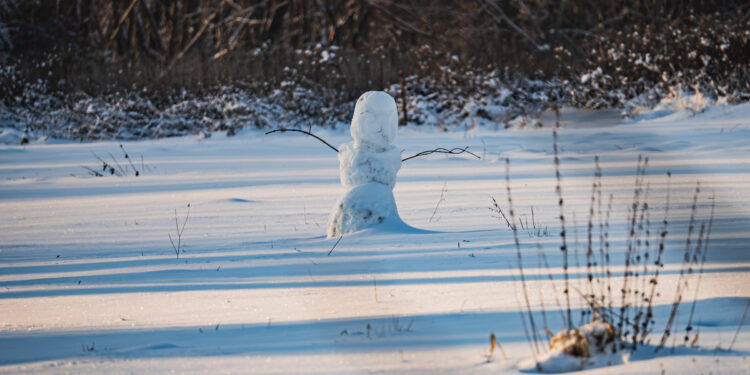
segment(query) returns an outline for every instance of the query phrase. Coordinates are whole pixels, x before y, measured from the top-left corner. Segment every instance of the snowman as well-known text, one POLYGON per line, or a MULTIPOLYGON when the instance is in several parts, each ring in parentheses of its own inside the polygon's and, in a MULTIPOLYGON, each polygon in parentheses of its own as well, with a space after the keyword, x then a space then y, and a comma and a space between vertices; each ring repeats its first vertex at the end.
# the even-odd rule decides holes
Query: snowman
POLYGON ((396 104, 392 96, 382 91, 370 91, 365 93, 357 100, 350 128, 353 141, 340 146, 338 156, 340 167, 340 180, 347 192, 336 202, 330 214, 327 225, 327 236, 330 238, 357 231, 386 220, 400 220, 392 191, 395 185, 396 175, 402 165, 401 152, 394 147, 393 143, 396 137, 398 122, 398 116, 396 104))

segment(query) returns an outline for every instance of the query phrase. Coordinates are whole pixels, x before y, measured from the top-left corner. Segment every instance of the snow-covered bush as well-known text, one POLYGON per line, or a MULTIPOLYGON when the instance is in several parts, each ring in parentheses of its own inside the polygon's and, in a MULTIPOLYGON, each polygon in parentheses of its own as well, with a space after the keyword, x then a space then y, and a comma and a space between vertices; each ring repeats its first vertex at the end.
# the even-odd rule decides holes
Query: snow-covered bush
MULTIPOLYGON (((0 68, 0 84, 3 126, 18 131, 29 129, 30 136, 51 136, 80 140, 152 138, 223 131, 230 135, 243 128, 335 126, 349 122, 356 96, 363 91, 382 89, 395 96, 399 110, 405 97, 408 124, 464 129, 479 126, 509 127, 540 123, 537 118, 545 110, 567 106, 590 108, 618 108, 625 117, 635 117, 658 106, 698 111, 714 102, 734 103, 750 99, 750 54, 750 17, 726 9, 717 13, 702 11, 667 22, 649 23, 627 12, 619 16, 639 20, 622 29, 600 28, 579 35, 573 44, 568 41, 571 29, 549 29, 549 49, 538 50, 521 65, 499 60, 490 63, 462 50, 453 52, 438 44, 425 42, 401 50, 379 46, 366 50, 324 42, 308 43, 296 48, 265 41, 252 48, 205 61, 198 55, 188 55, 166 68, 145 60, 117 60, 112 52, 90 52, 90 46, 54 42, 49 50, 14 52, 0 68)), ((38 29, 45 35, 76 20, 72 14, 60 24, 36 24, 21 17, 0 20, 0 26, 12 31, 13 43, 20 45, 38 29)), ((14 13, 18 7, 44 7, 43 4, 14 3, 14 13)), ((55 13, 47 9, 44 17, 52 17, 55 13)))

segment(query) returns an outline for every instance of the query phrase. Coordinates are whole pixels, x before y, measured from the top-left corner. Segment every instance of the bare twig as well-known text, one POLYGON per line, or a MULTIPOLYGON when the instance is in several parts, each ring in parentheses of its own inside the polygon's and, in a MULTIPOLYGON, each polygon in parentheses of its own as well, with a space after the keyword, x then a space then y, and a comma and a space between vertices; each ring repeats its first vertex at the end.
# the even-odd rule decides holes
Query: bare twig
MULTIPOLYGON (((630 211, 628 231, 627 248, 625 258, 625 266, 623 276, 623 285, 621 289, 621 294, 620 317, 618 324, 618 331, 622 334, 624 333, 623 328, 624 321, 628 321, 628 315, 631 311, 631 304, 628 298, 632 293, 631 283, 635 283, 631 278, 634 274, 630 267, 635 268, 633 264, 636 258, 638 241, 636 233, 636 229, 638 222, 638 212, 641 205, 641 195, 643 190, 642 185, 646 167, 648 162, 648 158, 643 158, 639 154, 635 175, 634 192, 632 204, 630 211)), ((624 348, 626 342, 623 340, 620 345, 624 348)))
POLYGON ((732 341, 728 347, 728 351, 731 351, 739 333, 744 323, 747 314, 750 307, 750 301, 749 299, 747 303, 741 319, 738 325, 737 331, 736 331, 732 341))
POLYGON ((494 197, 490 196, 491 199, 493 203, 493 207, 489 207, 489 209, 495 212, 498 212, 505 221, 506 222, 509 229, 513 229, 514 225, 515 224, 511 224, 511 223, 505 215, 500 206, 494 198, 494 197))
MULTIPOLYGON (((707 253, 710 235, 712 228, 714 213, 715 205, 715 201, 712 202, 711 212, 703 246, 702 254, 702 258, 700 264, 698 275, 698 279, 696 284, 694 296, 690 311, 688 322, 686 329, 686 337, 692 329, 692 321, 694 314, 697 301, 705 262, 707 257, 707 253)), ((697 338, 697 332, 696 335, 697 338)))
POLYGON ((89 173, 93 175, 94 176, 98 177, 102 177, 104 175, 96 171, 91 168, 86 166, 83 166, 81 167, 89 171, 89 173))
POLYGON ((666 345, 668 339, 672 332, 672 327, 674 323, 681 300, 682 302, 683 286, 687 288, 687 281, 684 281, 686 270, 689 266, 691 253, 690 248, 692 233, 694 229, 695 219, 695 215, 697 208, 697 200, 700 190, 700 186, 697 182, 694 195, 689 222, 684 257, 679 276, 671 311, 663 333, 659 343, 655 349, 655 352, 657 352, 666 345))
POLYGON ((330 256, 332 252, 339 243, 343 238, 343 236, 342 234, 332 247, 328 253, 327 256, 330 256))
MULTIPOLYGON (((523 295, 529 321, 531 332, 531 337, 534 343, 534 347, 539 351, 539 340, 536 325, 531 307, 528 293, 528 289, 524 273, 521 251, 517 233, 517 229, 514 225, 512 228, 517 258, 517 264, 520 276, 522 287, 523 295)), ((505 174, 507 197, 510 217, 511 221, 515 220, 514 215, 515 217, 512 200, 509 171, 510 165, 509 159, 506 159, 506 165, 505 174)))
MULTIPOLYGON (((467 153, 477 158, 477 159, 481 159, 479 156, 469 151, 468 150, 469 146, 462 148, 455 147, 457 148, 448 149, 440 147, 432 150, 427 150, 408 157, 402 159, 402 162, 418 157, 429 155, 434 153, 455 154, 460 154, 467 153)), ((287 132, 296 132, 304 134, 312 137, 318 140, 323 143, 334 151, 339 152, 339 150, 320 137, 311 133, 311 132, 298 129, 293 129, 281 128, 266 132, 265 134, 270 134, 280 132, 282 133, 287 132)))
POLYGON ((120 144, 120 147, 124 154, 124 158, 128 160, 130 164, 130 165, 133 169, 136 177, 140 175, 140 173, 135 166, 131 158, 129 158, 129 156, 127 152, 125 150, 122 144, 120 144))
POLYGON ((139 0, 133 0, 126 10, 123 14, 115 28, 112 33, 108 41, 108 43, 110 43, 115 39, 119 32, 122 25, 126 20, 129 16, 131 12, 139 0))
POLYGON ((366 2, 372 7, 381 11, 391 17, 399 25, 408 30, 410 30, 418 34, 429 37, 433 37, 433 34, 427 31, 422 30, 406 21, 390 11, 386 8, 381 6, 375 1, 370 0, 366 2))
POLYGON ((266 135, 278 132, 284 133, 285 132, 296 132, 308 135, 320 141, 336 152, 339 152, 339 150, 321 138, 307 131, 296 129, 291 129, 281 128, 279 129, 273 130, 265 133, 266 135))
POLYGON ((660 271, 663 266, 661 259, 665 246, 665 240, 668 233, 668 219, 670 202, 671 180, 671 172, 667 172, 667 188, 666 197, 665 212, 661 230, 659 234, 660 238, 655 263, 655 270, 653 276, 649 281, 651 288, 649 296, 647 300, 647 305, 646 314, 644 318, 641 337, 641 345, 645 342, 646 337, 649 333, 649 325, 652 325, 653 311, 652 307, 660 271))
POLYGON ((177 245, 175 245, 170 233, 168 236, 178 259, 181 252, 182 252, 181 245, 181 238, 188 220, 190 211, 190 203, 187 206, 187 213, 181 228, 179 222, 177 215, 177 209, 174 210, 175 216, 175 220, 177 239, 177 245))
POLYGON ((121 176, 126 176, 127 174, 126 170, 121 166, 112 153, 108 153, 112 159, 112 160, 119 171, 121 176))
POLYGON ((469 151, 468 150, 469 146, 462 148, 453 148, 449 150, 445 148, 440 147, 432 150, 428 150, 420 152, 414 155, 402 159, 402 162, 418 157, 429 155, 434 153, 457 154, 467 153, 470 154, 478 159, 482 159, 479 156, 469 151))
MULTIPOLYGON (((595 167, 595 172, 592 186, 589 211, 587 231, 587 243, 586 260, 588 287, 587 291, 590 296, 594 297, 593 274, 592 267, 594 267, 593 241, 593 224, 595 213, 596 193, 598 188, 597 183, 598 183, 597 176, 598 171, 595 167)), ((598 155, 595 158, 595 163, 598 163, 598 155)), ((591 311, 596 313, 596 309, 591 311)))
POLYGON ((485 8, 488 14, 494 19, 496 23, 501 24, 501 19, 515 30, 522 36, 534 45, 537 50, 543 50, 543 47, 538 44, 533 38, 519 27, 504 11, 501 7, 492 0, 486 0, 484 1, 478 0, 479 3, 485 5, 490 5, 499 15, 489 11, 489 9, 485 8))
POLYGON ((428 222, 431 222, 433 219, 441 202, 445 201, 444 195, 445 195, 447 183, 445 181, 442 189, 440 198, 436 205, 436 206, 428 222))
POLYGON ((117 175, 119 176, 120 174, 113 166, 109 165, 106 161, 96 154, 92 152, 93 156, 99 160, 102 164, 102 171, 104 172, 109 171, 110 175, 117 175))
MULTIPOLYGON (((561 320, 564 326, 566 319, 564 310, 560 301, 557 287, 552 275, 551 269, 547 259, 540 244, 537 241, 537 248, 538 256, 541 261, 546 269, 546 274, 551 286, 553 290, 553 295, 559 311, 561 316, 561 320)), ((541 264, 539 268, 541 269, 541 264)))
POLYGON ((560 235, 562 243, 560 249, 563 254, 563 265, 565 285, 564 292, 566 298, 567 328, 571 330, 573 326, 571 318, 570 299, 568 266, 568 249, 566 235, 565 223, 564 204, 562 190, 562 179, 560 171, 560 164, 558 144, 559 135, 556 128, 553 132, 554 163, 556 176, 556 191, 558 198, 558 205, 560 210, 560 214, 559 218, 561 226, 561 230, 560 235))
POLYGON ((203 34, 209 27, 213 28, 214 26, 211 22, 217 13, 215 12, 204 21, 202 26, 196 33, 189 42, 177 55, 170 63, 167 67, 162 73, 160 77, 165 77, 168 72, 174 67, 179 60, 183 58, 186 53, 191 49, 203 34))

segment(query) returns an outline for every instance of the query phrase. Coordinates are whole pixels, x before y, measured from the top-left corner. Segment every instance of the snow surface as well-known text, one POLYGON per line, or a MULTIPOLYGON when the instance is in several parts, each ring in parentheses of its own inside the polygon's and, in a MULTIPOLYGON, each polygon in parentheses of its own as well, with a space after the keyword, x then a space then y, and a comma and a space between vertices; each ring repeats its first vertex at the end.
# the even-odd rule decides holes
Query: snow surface
MULTIPOLYGON (((510 157, 515 215, 531 223, 531 205, 537 227, 548 227, 548 236, 519 231, 533 309, 540 320, 542 295, 552 332, 562 327, 546 268, 537 265, 536 243, 544 247, 558 290, 562 290, 551 128, 497 130, 480 127, 459 133, 411 127, 399 130, 399 147, 408 155, 436 147, 468 146, 483 159, 437 154, 404 162, 393 192, 405 225, 389 222, 337 239, 325 239, 325 224, 331 204, 344 194, 334 153, 308 137, 241 131, 236 137, 186 138, 123 143, 141 175, 94 177, 81 167, 101 168, 94 154, 129 169, 117 142, 77 143, 49 140, 24 146, 0 146, 0 373, 80 374, 181 373, 351 374, 356 373, 527 373, 533 357, 520 321, 515 250, 512 233, 487 210, 490 195, 505 202, 504 158, 510 157), (181 221, 191 209, 182 240, 184 253, 177 259, 167 236, 175 237, 175 213, 181 221), (508 355, 485 362, 493 331, 508 355)), ((707 262, 699 289, 685 292, 685 303, 697 299, 694 327, 700 334, 697 348, 680 347, 689 307, 682 307, 675 335, 677 347, 653 354, 653 346, 645 346, 619 365, 589 369, 586 374, 747 374, 750 370, 750 329, 747 321, 730 352, 729 348, 750 295, 750 103, 738 106, 712 106, 700 112, 668 111, 639 122, 597 124, 597 112, 563 111, 560 141, 563 183, 571 247, 584 248, 594 155, 601 157, 604 194, 614 194, 610 236, 614 275, 622 274, 635 163, 639 154, 650 156, 647 172, 653 223, 659 222, 663 212, 667 171, 672 172, 670 226, 655 312, 656 330, 663 328, 678 280, 695 182, 701 182, 697 217, 706 219, 713 203, 716 209, 707 262)), ((350 141, 347 132, 313 129, 334 145, 350 141)), ((585 258, 571 266, 572 284, 585 282, 585 258)), ((583 303, 572 295, 576 310, 583 303)))

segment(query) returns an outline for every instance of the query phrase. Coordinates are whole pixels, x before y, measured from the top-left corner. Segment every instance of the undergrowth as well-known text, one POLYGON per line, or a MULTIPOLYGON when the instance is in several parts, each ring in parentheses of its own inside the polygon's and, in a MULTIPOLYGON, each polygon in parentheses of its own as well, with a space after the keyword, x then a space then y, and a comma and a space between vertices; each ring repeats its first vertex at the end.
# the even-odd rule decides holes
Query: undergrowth
POLYGON ((526 271, 519 233, 525 229, 517 219, 511 193, 510 161, 506 159, 506 177, 507 205, 505 211, 493 197, 491 208, 513 234, 521 293, 518 300, 524 328, 538 371, 556 371, 561 356, 580 360, 581 369, 603 356, 611 359, 641 348, 657 352, 671 345, 695 346, 699 335, 694 326, 695 310, 713 223, 714 205, 706 219, 700 219, 699 204, 701 188, 698 182, 694 189, 684 245, 681 249, 667 249, 670 227, 671 173, 667 174, 664 213, 654 212, 650 203, 651 188, 646 177, 648 158, 639 157, 636 166, 632 198, 625 222, 627 235, 624 241, 613 245, 610 240, 612 206, 613 196, 605 197, 602 191, 602 173, 598 157, 594 159, 594 171, 588 208, 585 239, 581 251, 585 260, 582 266, 579 262, 579 242, 576 228, 575 240, 571 240, 571 224, 567 218, 558 151, 558 134, 554 131, 554 162, 556 174, 556 195, 559 208, 561 273, 562 280, 555 279, 542 245, 536 243, 539 272, 546 272, 548 281, 554 292, 554 304, 545 301, 541 291, 536 299, 528 285, 526 271), (659 283, 663 274, 665 252, 678 251, 683 254, 675 290, 665 290, 659 283), (667 317, 656 317, 654 310, 656 297, 669 295, 673 293, 667 317), (552 305, 560 312, 561 330, 555 333, 546 311, 552 305), (622 271, 613 271, 614 255, 623 254, 622 271), (573 260, 577 265, 575 273, 570 271, 573 260), (532 306, 541 306, 539 311, 532 306), (680 314, 683 320, 678 324, 680 314))

